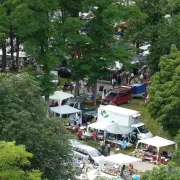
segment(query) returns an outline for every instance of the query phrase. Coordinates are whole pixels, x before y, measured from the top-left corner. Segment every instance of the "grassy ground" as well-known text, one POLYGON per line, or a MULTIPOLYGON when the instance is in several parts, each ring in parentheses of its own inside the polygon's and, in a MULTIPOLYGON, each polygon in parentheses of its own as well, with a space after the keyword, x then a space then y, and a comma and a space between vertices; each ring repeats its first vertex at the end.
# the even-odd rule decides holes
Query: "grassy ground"
POLYGON ((124 104, 120 106, 126 108, 136 110, 141 112, 141 122, 143 122, 146 126, 147 130, 148 128, 149 130, 153 135, 154 136, 159 136, 169 139, 173 139, 167 132, 163 131, 159 124, 154 120, 151 118, 149 113, 148 112, 144 103, 144 100, 139 98, 140 99, 135 98, 137 99, 133 99, 130 104, 124 104))

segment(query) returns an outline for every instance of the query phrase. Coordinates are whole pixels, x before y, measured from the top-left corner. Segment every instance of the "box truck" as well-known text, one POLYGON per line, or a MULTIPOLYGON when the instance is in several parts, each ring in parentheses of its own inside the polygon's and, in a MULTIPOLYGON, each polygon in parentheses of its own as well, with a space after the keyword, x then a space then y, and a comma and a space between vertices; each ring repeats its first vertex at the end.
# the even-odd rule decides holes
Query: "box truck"
POLYGON ((139 111, 137 111, 120 107, 111 105, 107 105, 105 106, 100 106, 98 109, 98 114, 97 121, 102 121, 110 123, 115 123, 121 127, 121 126, 126 127, 132 127, 134 128, 133 133, 136 134, 137 138, 140 139, 144 139, 152 137, 152 133, 145 129, 145 124, 141 122, 140 123, 140 119, 141 115, 139 111))

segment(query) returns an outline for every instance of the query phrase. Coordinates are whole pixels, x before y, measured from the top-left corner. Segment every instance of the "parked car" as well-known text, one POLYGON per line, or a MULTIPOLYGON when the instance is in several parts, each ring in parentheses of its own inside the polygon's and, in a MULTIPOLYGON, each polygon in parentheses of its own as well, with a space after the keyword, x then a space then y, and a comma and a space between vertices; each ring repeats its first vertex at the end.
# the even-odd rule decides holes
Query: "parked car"
POLYGON ((104 100, 102 102, 103 105, 114 104, 114 105, 118 105, 124 103, 130 103, 132 96, 131 98, 131 93, 130 89, 132 88, 126 87, 122 87, 115 89, 107 94, 105 96, 104 100))
POLYGON ((83 158, 81 159, 88 161, 89 159, 89 161, 98 165, 100 160, 100 158, 104 157, 103 156, 98 150, 90 146, 82 144, 75 144, 77 145, 72 144, 73 148, 73 150, 72 148, 74 156, 78 158, 83 158))
POLYGON ((56 68, 57 72, 58 70, 58 74, 60 77, 69 78, 70 78, 72 74, 71 75, 71 70, 68 68, 63 66, 59 66, 57 67, 56 68))

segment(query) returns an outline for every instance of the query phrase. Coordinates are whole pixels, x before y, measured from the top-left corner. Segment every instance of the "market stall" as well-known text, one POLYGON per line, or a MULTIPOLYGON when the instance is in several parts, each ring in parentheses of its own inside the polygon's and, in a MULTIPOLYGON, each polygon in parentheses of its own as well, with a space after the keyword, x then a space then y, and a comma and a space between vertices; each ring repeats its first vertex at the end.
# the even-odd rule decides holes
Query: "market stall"
POLYGON ((61 91, 55 91, 54 94, 49 97, 50 101, 57 101, 59 106, 64 105, 62 103, 63 101, 73 97, 75 96, 72 94, 61 91))
POLYGON ((50 110, 55 113, 61 116, 59 117, 62 117, 62 115, 69 115, 68 118, 73 121, 77 122, 77 124, 82 124, 82 111, 78 109, 76 109, 72 107, 67 105, 62 105, 64 106, 51 107, 50 110))
POLYGON ((151 138, 139 140, 136 146, 136 151, 135 149, 136 156, 138 156, 145 160, 154 161, 152 162, 167 164, 171 157, 170 156, 169 152, 164 151, 162 150, 167 150, 167 147, 172 146, 174 146, 174 148, 177 148, 177 144, 174 142, 158 136, 156 136, 151 138), (141 147, 139 150, 138 148, 141 143, 141 147))
POLYGON ((126 171, 124 167, 132 163, 139 162, 141 161, 141 159, 133 157, 124 154, 118 153, 120 154, 117 154, 106 157, 101 158, 100 163, 101 164, 100 169, 102 172, 115 176, 119 177, 121 173, 121 175, 125 178, 123 179, 131 179, 131 173, 127 171, 126 171), (123 173, 122 170, 122 166, 123 168, 123 173))
MULTIPOLYGON (((124 143, 122 135, 128 135, 128 134, 132 132, 133 128, 131 127, 120 126, 115 123, 114 123, 112 124, 111 124, 104 129, 104 130, 107 134, 110 133, 110 134, 121 135, 121 136, 122 137, 120 138, 118 138, 116 137, 118 136, 111 137, 113 136, 106 136, 106 142, 117 145, 122 146, 120 147, 124 146, 124 143)), ((128 138, 126 138, 126 142, 127 140, 126 145, 128 147, 132 147, 133 145, 134 144, 130 143, 128 138)))

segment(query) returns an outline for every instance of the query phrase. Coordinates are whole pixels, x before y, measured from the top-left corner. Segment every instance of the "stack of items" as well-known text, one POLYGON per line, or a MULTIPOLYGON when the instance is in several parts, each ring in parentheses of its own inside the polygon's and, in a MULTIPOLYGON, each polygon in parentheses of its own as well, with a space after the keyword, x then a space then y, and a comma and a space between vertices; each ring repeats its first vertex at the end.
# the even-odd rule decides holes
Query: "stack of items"
POLYGON ((106 168, 102 169, 102 173, 103 172, 110 175, 115 176, 119 176, 120 174, 120 168, 117 164, 117 166, 106 166, 106 168))

